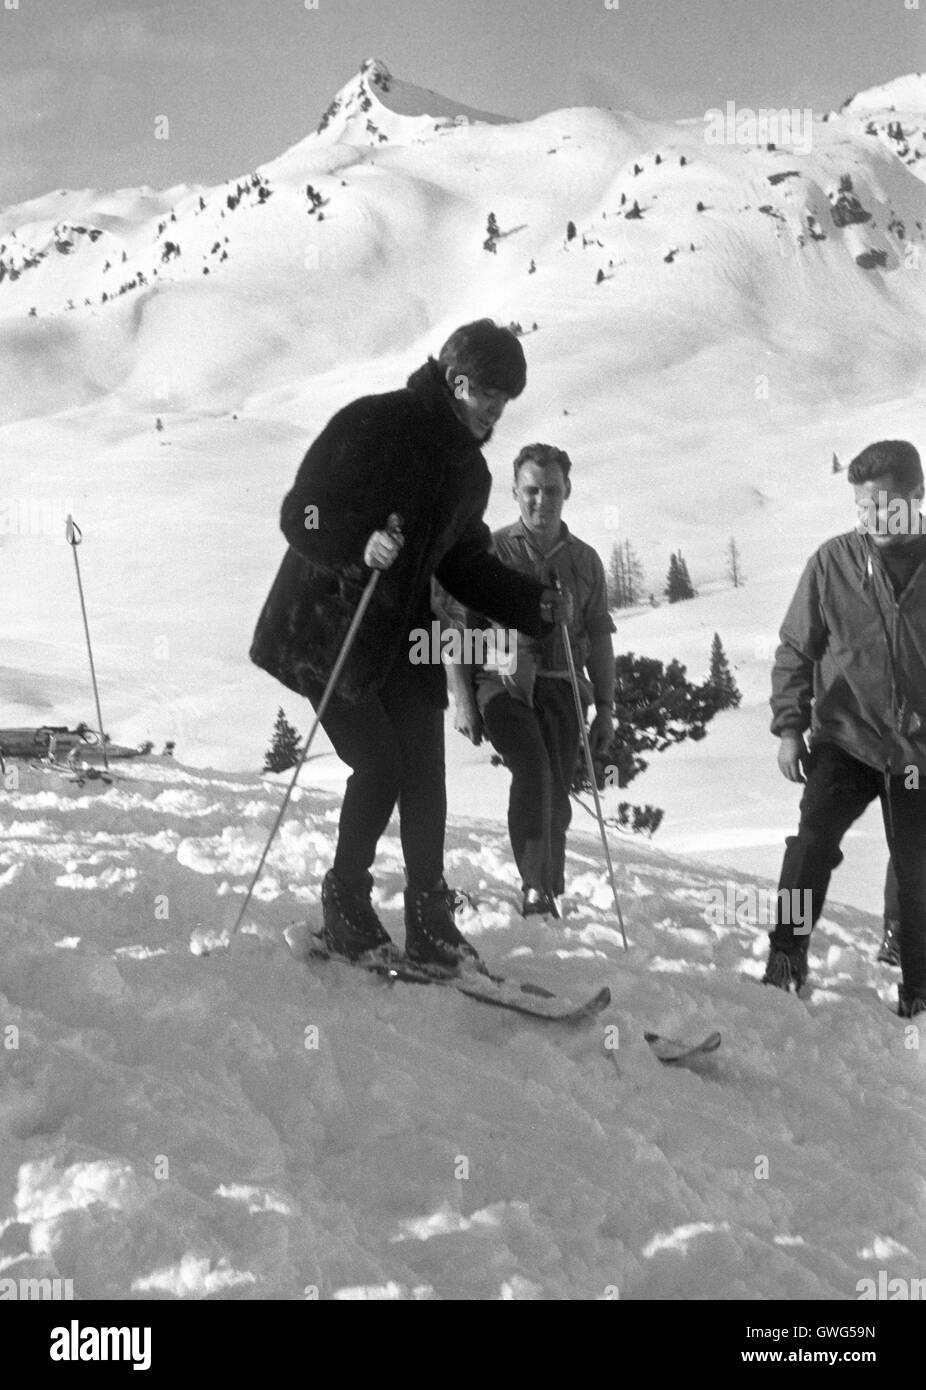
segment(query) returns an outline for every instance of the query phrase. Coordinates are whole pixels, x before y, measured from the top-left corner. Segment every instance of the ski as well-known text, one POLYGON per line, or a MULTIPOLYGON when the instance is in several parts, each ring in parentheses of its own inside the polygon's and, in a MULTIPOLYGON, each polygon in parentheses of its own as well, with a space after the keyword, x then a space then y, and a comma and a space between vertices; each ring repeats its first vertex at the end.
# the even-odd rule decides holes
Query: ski
MULTIPOLYGON (((85 724, 80 724, 72 730, 66 726, 41 726, 33 728, 0 728, 0 751, 8 758, 53 758, 58 761, 62 756, 79 753, 82 758, 95 762, 103 760, 103 745, 97 733, 85 724)), ((135 747, 106 743, 106 759, 125 759, 147 756, 147 747, 135 747)))
POLYGON ((48 758, 29 764, 33 770, 56 774, 65 780, 73 782, 79 787, 83 787, 87 781, 100 781, 108 785, 113 784, 113 775, 99 767, 88 765, 70 758, 65 762, 52 758, 48 758))
POLYGON ((684 1042, 668 1038, 654 1032, 644 1032, 644 1038, 654 1055, 665 1065, 686 1065, 714 1052, 721 1046, 722 1036, 719 1031, 713 1031, 700 1041, 694 1042, 684 1042))
POLYGON ((319 933, 310 930, 305 941, 296 946, 287 934, 287 941, 297 958, 345 964, 393 983, 400 982, 451 988, 467 997, 486 1004, 543 1020, 564 1023, 579 1023, 595 1017, 607 1007, 611 998, 610 991, 606 986, 584 1001, 578 1002, 559 996, 544 988, 527 982, 512 981, 493 973, 470 970, 457 974, 422 965, 410 960, 397 949, 386 957, 370 957, 355 961, 330 950, 319 933))

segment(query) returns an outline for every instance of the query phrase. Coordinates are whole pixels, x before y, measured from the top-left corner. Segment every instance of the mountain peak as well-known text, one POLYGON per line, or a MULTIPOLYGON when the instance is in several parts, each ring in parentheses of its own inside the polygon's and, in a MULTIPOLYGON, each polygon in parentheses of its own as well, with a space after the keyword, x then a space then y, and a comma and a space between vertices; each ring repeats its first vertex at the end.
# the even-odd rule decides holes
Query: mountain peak
POLYGON ((415 142, 437 129, 473 123, 508 124, 513 118, 479 110, 430 90, 394 78, 385 62, 376 56, 363 61, 357 73, 336 95, 324 112, 316 132, 332 143, 375 145, 385 143, 406 144, 415 142))
POLYGON ((392 76, 386 64, 379 58, 374 57, 364 60, 359 70, 359 76, 365 77, 371 86, 378 87, 385 93, 389 91, 392 81, 392 76))
POLYGON ((881 85, 864 90, 850 97, 840 108, 840 112, 854 114, 891 110, 912 113, 926 113, 926 73, 920 72, 901 76, 881 85))

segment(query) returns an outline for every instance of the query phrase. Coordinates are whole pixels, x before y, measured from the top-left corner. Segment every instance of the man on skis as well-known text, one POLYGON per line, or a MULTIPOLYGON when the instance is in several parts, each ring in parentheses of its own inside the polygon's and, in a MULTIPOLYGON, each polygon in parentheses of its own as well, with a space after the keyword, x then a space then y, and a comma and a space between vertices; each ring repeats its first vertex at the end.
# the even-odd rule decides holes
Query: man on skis
POLYGON ((378 842, 398 801, 407 883, 405 894, 406 954, 415 961, 452 968, 477 954, 454 925, 455 898, 442 876, 446 805, 443 737, 447 682, 438 652, 430 663, 410 661, 410 634, 431 625, 431 576, 460 601, 537 636, 550 629, 560 608, 557 594, 539 581, 514 572, 490 554, 490 534, 483 520, 492 480, 479 446, 487 442, 508 401, 521 395, 526 382, 526 362, 517 336, 486 319, 462 326, 398 391, 361 398, 336 413, 309 449, 281 509, 281 526, 289 547, 260 615, 250 651, 252 661, 318 706, 372 568, 382 573, 321 723, 339 757, 352 769, 342 803, 335 860, 321 887, 325 938, 329 948, 353 958, 392 946, 371 902, 372 868, 378 842), (401 535, 386 529, 391 514, 400 517, 401 535))
MULTIPOLYGON (((580 730, 560 626, 543 638, 525 631, 518 635, 516 661, 508 672, 498 664, 473 666, 461 662, 448 667, 456 708, 455 727, 477 744, 485 733, 512 773, 508 818, 510 844, 522 878, 522 915, 559 914, 555 898, 564 892, 566 834, 571 818, 570 792, 580 744, 580 730)), ((595 714, 589 734, 592 757, 606 755, 614 736, 612 708, 615 673, 611 636, 615 628, 608 609, 604 567, 595 550, 570 532, 561 515, 571 489, 571 460, 564 450, 540 443, 524 447, 514 461, 513 495, 521 512, 518 521, 493 533, 493 552, 507 565, 549 587, 557 573, 564 592, 569 637, 584 704, 595 703, 595 714)), ((485 617, 455 611, 456 622, 474 626, 484 625, 485 617)))
POLYGON ((801 890, 811 891, 811 923, 783 921, 779 906, 764 982, 783 989, 800 989, 807 977, 808 934, 822 911, 832 871, 843 860, 839 846, 846 831, 876 796, 880 799, 898 892, 900 965, 899 1014, 910 1017, 926 1009, 926 789, 919 786, 926 769, 926 545, 921 509, 925 481, 918 451, 907 441, 884 441, 865 448, 847 470, 859 515, 859 528, 827 540, 809 560, 781 628, 772 679, 772 732, 780 737, 779 768, 790 781, 805 783, 797 835, 787 838, 777 903, 805 901, 801 890), (812 743, 809 752, 803 734, 810 727, 812 743))

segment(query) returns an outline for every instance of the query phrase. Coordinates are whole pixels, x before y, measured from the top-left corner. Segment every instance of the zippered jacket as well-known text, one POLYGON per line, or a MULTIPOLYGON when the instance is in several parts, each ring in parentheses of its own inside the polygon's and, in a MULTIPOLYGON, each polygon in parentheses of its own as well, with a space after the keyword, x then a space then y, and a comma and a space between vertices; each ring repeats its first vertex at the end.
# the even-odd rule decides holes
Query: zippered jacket
POLYGON ((896 774, 913 767, 926 773, 926 561, 919 565, 898 598, 878 550, 864 533, 855 530, 837 536, 822 544, 806 565, 782 625, 772 673, 772 733, 810 730, 813 742, 831 741, 868 766, 896 774))

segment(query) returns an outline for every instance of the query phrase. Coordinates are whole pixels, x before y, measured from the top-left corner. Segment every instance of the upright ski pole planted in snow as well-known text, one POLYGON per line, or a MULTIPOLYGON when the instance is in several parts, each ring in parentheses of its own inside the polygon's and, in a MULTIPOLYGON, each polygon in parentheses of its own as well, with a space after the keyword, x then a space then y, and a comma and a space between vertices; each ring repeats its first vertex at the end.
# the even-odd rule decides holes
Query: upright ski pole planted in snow
MULTIPOLYGON (((239 930, 273 841, 281 823, 313 740, 346 661, 358 629, 362 621, 382 572, 377 569, 372 572, 354 614, 322 696, 298 763, 255 871, 231 933, 232 937, 239 930)), ((395 538, 401 534, 402 519, 396 514, 391 514, 386 528, 395 538)))
POLYGON ((82 541, 82 532, 69 513, 66 519, 66 538, 72 549, 77 580, 80 603, 88 651, 89 660, 104 767, 108 772, 109 766, 93 657, 77 552, 77 547, 82 541))
MULTIPOLYGON (((629 949, 615 883, 613 866, 605 829, 597 783, 579 687, 577 673, 569 636, 567 621, 563 618, 560 625, 581 734, 586 766, 594 797, 597 818, 609 876, 617 917, 625 950, 629 949)), ((563 596, 563 590, 557 571, 551 570, 552 583, 559 594, 563 596)))

